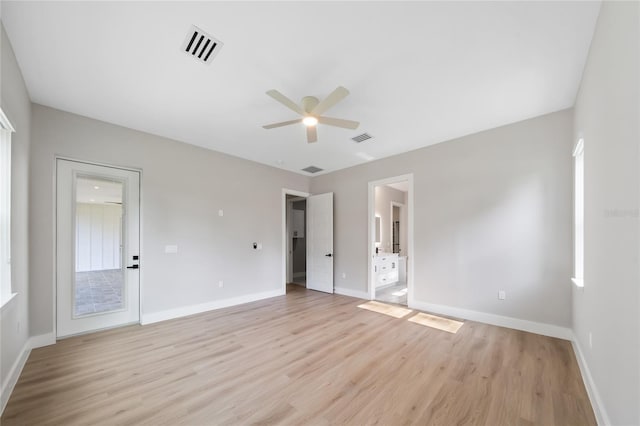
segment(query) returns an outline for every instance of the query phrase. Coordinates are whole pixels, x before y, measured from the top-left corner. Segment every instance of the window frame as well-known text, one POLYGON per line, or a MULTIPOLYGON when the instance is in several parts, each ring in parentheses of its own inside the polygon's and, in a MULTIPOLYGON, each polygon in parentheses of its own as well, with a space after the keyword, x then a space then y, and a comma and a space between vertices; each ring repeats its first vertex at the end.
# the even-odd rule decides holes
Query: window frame
POLYGON ((573 216, 573 250, 574 254, 573 265, 573 276, 572 281, 578 288, 584 288, 584 213, 585 209, 584 200, 585 189, 584 172, 584 138, 580 137, 577 142, 573 151, 574 165, 574 178, 573 193, 574 197, 573 216))
POLYGON ((0 238, 0 307, 4 306, 17 294, 12 291, 11 256, 11 176, 11 137, 15 130, 4 113, 0 108, 0 233, 2 236, 0 238))

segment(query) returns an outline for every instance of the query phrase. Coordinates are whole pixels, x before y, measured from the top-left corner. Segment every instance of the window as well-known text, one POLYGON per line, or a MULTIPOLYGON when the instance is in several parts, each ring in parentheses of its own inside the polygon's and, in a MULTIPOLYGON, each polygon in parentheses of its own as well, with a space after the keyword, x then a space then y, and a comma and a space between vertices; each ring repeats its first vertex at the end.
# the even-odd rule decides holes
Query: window
POLYGON ((11 246, 10 229, 11 231, 11 134, 14 130, 2 111, 0 109, 0 306, 3 306, 11 297, 11 266, 10 262, 11 246))
POLYGON ((581 137, 576 145, 573 155, 574 157, 574 274, 573 281, 577 287, 584 287, 584 141, 581 137))

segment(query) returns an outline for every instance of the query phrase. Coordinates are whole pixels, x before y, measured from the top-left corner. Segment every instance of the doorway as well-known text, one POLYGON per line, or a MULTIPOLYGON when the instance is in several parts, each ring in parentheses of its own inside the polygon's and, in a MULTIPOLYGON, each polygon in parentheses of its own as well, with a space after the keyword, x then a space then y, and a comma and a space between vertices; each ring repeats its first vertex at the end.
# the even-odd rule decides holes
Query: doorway
POLYGON ((288 274, 287 283, 297 285, 306 288, 306 237, 305 233, 306 229, 306 198, 287 195, 288 247, 288 258, 287 262, 288 274))
POLYGON ((140 173, 132 170, 61 159, 56 159, 56 299, 56 337, 64 337, 139 322, 140 314, 139 278, 140 268, 139 237, 140 221, 139 211, 140 173))
POLYGON ((286 294, 290 290, 299 290, 303 288, 328 293, 334 293, 333 248, 333 193, 328 193, 313 195, 299 191, 282 188, 282 294, 286 294))
POLYGON ((411 257, 413 250, 413 175, 405 175, 376 181, 369 182, 369 295, 370 299, 390 303, 407 306, 412 305, 413 286, 411 257))

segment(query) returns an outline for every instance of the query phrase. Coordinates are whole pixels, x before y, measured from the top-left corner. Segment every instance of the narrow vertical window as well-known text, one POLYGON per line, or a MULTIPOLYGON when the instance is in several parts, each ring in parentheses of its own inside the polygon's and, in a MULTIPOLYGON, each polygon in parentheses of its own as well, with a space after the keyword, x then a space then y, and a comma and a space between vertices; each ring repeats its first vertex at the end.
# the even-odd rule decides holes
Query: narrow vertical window
POLYGON ((573 155, 574 157, 574 273, 573 282, 579 287, 584 287, 584 141, 581 137, 576 145, 573 155))
POLYGON ((11 297, 11 237, 10 233, 11 227, 11 135, 13 128, 2 111, 0 109, 0 306, 4 305, 11 297))

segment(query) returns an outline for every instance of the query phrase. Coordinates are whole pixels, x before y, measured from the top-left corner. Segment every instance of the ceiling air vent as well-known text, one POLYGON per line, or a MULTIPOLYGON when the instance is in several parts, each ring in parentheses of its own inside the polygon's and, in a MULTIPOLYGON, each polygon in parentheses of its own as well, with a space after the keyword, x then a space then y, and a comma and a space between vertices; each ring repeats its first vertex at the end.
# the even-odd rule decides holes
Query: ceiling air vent
POLYGON ((316 173, 324 170, 315 166, 309 166, 301 170, 308 172, 309 173, 316 173))
POLYGON ((221 41, 208 34, 196 26, 192 26, 182 46, 183 51, 187 54, 204 63, 209 64, 217 54, 223 45, 221 41))
POLYGON ((363 133, 363 134, 356 136, 352 138, 351 139, 357 143, 360 143, 364 141, 372 138, 372 136, 367 133, 363 133))

